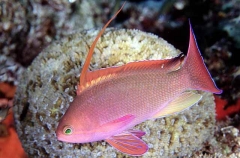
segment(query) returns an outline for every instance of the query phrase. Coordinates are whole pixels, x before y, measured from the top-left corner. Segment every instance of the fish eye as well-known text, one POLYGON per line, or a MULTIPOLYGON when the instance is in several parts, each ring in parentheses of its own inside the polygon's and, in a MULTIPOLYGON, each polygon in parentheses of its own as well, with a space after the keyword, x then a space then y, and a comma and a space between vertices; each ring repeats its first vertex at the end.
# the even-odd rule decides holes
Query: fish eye
POLYGON ((63 133, 67 135, 71 135, 73 132, 73 130, 71 126, 65 126, 63 129, 63 133))

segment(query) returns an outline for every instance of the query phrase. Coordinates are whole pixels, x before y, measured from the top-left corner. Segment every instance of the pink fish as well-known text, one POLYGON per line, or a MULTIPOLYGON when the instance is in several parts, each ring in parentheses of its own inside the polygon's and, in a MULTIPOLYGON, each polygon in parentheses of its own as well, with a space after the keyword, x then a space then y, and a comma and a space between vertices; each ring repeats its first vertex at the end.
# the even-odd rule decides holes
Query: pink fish
POLYGON ((220 94, 222 91, 217 88, 208 71, 199 52, 192 29, 190 24, 190 39, 188 52, 186 57, 181 56, 171 59, 133 62, 122 66, 102 69, 95 71, 89 72, 88 69, 93 52, 96 44, 108 25, 116 16, 120 12, 121 8, 108 22, 99 33, 91 46, 80 76, 80 83, 77 89, 77 95, 64 115, 61 119, 57 128, 56 132, 58 140, 73 143, 84 143, 104 140, 118 150, 124 153, 135 156, 144 154, 148 149, 147 144, 140 138, 146 133, 136 130, 131 130, 134 126, 149 119, 159 118, 168 115, 185 110, 199 101, 203 97, 189 90, 200 90, 220 94))

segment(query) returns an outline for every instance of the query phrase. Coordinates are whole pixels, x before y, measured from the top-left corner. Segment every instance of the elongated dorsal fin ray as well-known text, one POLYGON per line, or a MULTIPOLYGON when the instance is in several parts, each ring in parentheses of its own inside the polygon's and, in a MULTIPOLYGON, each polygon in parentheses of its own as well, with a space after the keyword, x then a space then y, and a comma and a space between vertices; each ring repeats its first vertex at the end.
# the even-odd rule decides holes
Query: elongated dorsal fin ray
MULTIPOLYGON (((119 13, 121 11, 125 4, 125 1, 124 4, 122 6, 114 15, 105 25, 100 31, 93 42, 90 48, 84 64, 81 74, 80 78, 80 82, 79 86, 81 87, 82 86, 86 83, 86 76, 88 69, 88 68, 90 64, 91 59, 94 51, 94 49, 99 39, 104 32, 107 27, 111 22, 119 13)), ((80 91, 76 92, 79 93, 79 92, 80 91)))

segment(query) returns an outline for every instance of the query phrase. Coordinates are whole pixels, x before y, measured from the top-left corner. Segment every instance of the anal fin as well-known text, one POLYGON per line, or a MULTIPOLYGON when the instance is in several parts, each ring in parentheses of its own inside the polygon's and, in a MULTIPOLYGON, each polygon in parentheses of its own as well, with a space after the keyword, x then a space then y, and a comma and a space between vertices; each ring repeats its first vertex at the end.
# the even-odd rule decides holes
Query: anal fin
POLYGON ((163 109, 162 109, 151 118, 158 118, 163 117, 167 115, 173 114, 179 112, 180 112, 199 102, 201 100, 202 96, 202 95, 191 92, 185 92, 176 98, 171 102, 163 109))
POLYGON ((129 132, 126 132, 110 137, 107 139, 106 140, 109 144, 121 152, 124 153, 135 156, 139 156, 142 155, 148 151, 148 147, 146 143, 138 137, 135 135, 129 132))

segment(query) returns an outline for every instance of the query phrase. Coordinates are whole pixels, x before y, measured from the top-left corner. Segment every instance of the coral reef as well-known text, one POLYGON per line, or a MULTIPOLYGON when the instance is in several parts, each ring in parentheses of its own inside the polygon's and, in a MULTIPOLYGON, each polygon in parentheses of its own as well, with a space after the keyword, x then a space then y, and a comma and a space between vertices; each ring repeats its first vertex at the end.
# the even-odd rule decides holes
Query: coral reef
POLYGON ((18 74, 27 66, 30 65, 34 58, 48 45, 53 41, 61 38, 77 30, 80 30, 92 28, 98 25, 102 25, 102 21, 95 17, 102 13, 101 7, 97 7, 101 1, 83 1, 53 0, 49 1, 41 0, 24 0, 20 1, 14 0, 9 1, 7 0, 2 0, 0 3, 0 74, 0 82, 12 82, 17 85, 18 74))
MULTIPOLYGON (((177 0, 169 1, 165 0, 159 1, 133 0, 129 0, 122 11, 111 26, 116 26, 130 29, 135 28, 158 35, 165 39, 183 52, 186 52, 188 39, 188 19, 191 20, 199 46, 207 66, 214 79, 217 84, 223 91, 220 97, 228 102, 224 107, 223 111, 234 108, 240 97, 240 76, 238 72, 239 68, 239 30, 238 32, 240 4, 239 1, 233 0, 203 1, 177 0)), ((18 85, 18 77, 23 71, 41 51, 42 49, 56 39, 60 39, 77 29, 88 29, 102 26, 119 7, 120 1, 92 0, 93 1, 81 0, 54 0, 50 1, 42 0, 23 0, 19 1, 15 0, 1 0, 0 6, 0 80, 11 84, 18 85)), ((206 157, 224 157, 223 153, 233 157, 231 153, 236 153, 235 157, 239 157, 240 149, 240 143, 235 143, 234 139, 239 139, 240 134, 235 138, 229 137, 225 137, 221 130, 215 130, 216 141, 212 144, 206 143, 204 148, 195 154, 197 158, 201 156, 206 157), (219 151, 218 145, 224 146, 219 151), (223 148, 229 148, 228 152, 223 148), (225 143, 221 141, 225 139, 225 143)), ((230 126, 240 129, 239 120, 239 111, 227 117, 229 121, 221 122, 217 121, 216 128, 224 128, 230 126)), ((12 147, 12 144, 18 140, 9 141, 0 141, 6 146, 12 147)), ((0 99, 11 99, 8 95, 4 95, 0 92, 0 99)), ((27 88, 18 88, 25 93, 27 88)), ((104 64, 108 65, 108 61, 101 60, 104 64)), ((97 62, 92 68, 98 67, 97 62)), ((8 158, 14 156, 4 156, 8 158)), ((51 111, 58 110, 53 108, 51 111)), ((20 102, 29 102, 24 100, 20 102)), ((0 85, 1 91, 3 86, 0 85)))
MULTIPOLYGON (((65 157, 69 156, 78 157, 119 157, 126 156, 112 148, 104 141, 82 144, 74 144, 61 142, 56 139, 55 131, 59 120, 63 115, 76 94, 75 95, 76 86, 79 80, 80 72, 85 59, 86 54, 96 35, 99 30, 91 30, 81 32, 63 39, 61 42, 54 43, 48 47, 38 56, 21 76, 17 90, 15 101, 14 111, 17 131, 24 148, 30 157, 51 157, 60 156, 65 157)), ((135 128, 145 131, 147 135, 142 138, 148 144, 150 149, 143 157, 166 157, 191 156, 197 151, 201 149, 207 140, 210 144, 213 139, 215 120, 215 114, 213 96, 209 93, 202 92, 203 98, 198 104, 179 114, 173 115, 162 119, 150 120, 140 124, 135 128)), ((104 67, 117 66, 133 61, 155 59, 162 59, 171 58, 176 56, 181 52, 161 38, 154 35, 135 30, 113 29, 107 29, 97 44, 90 67, 90 71, 104 67)))

